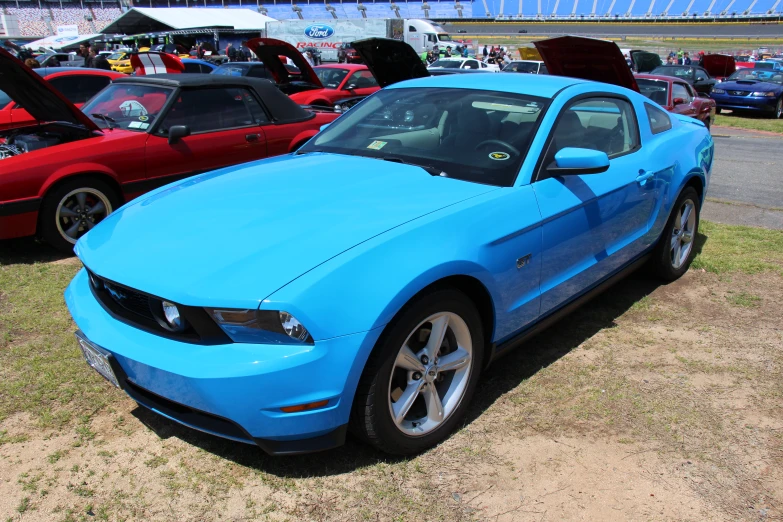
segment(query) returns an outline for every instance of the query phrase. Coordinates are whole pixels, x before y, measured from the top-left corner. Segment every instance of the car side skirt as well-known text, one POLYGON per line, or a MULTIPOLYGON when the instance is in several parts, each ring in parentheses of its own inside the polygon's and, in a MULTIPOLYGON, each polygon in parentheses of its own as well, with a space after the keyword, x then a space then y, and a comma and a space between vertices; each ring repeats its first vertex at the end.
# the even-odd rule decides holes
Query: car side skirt
POLYGON ((491 353, 487 367, 499 358, 525 343, 528 340, 554 324, 619 281, 638 269, 648 261, 651 256, 651 252, 647 252, 618 271, 598 283, 578 296, 557 308, 531 326, 521 331, 509 338, 499 343, 493 343, 491 347, 491 353))
POLYGON ((9 216, 31 212, 37 212, 39 209, 41 204, 42 198, 32 198, 28 199, 20 200, 4 203, 0 203, 0 217, 4 217, 9 216))

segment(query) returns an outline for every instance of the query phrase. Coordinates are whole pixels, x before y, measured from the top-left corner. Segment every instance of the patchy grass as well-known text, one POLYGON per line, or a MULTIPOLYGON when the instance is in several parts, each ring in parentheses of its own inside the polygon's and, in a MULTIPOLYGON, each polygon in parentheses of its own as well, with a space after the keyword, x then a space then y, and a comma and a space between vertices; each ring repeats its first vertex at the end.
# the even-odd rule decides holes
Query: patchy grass
POLYGON ((765 131, 783 134, 783 120, 772 118, 763 117, 759 115, 744 115, 723 112, 720 114, 716 115, 714 124, 720 126, 730 127, 750 130, 765 131))
POLYGON ((609 504, 616 519, 695 520, 771 520, 783 517, 783 408, 783 321, 776 307, 783 297, 783 232, 702 223, 693 270, 677 282, 662 286, 639 275, 623 281, 504 359, 484 373, 466 421, 445 443, 422 455, 401 459, 378 453, 350 438, 342 449, 300 457, 270 458, 254 447, 214 438, 175 424, 139 407, 86 366, 72 336, 73 325, 62 301, 62 290, 79 267, 77 261, 51 258, 42 251, 28 257, 0 252, 0 477, 0 520, 34 518, 58 520, 410 520, 455 521, 599 518, 609 504))
POLYGON ((752 274, 768 271, 783 274, 783 232, 774 230, 741 226, 720 225, 706 221, 701 221, 697 246, 701 250, 693 261, 692 268, 700 268, 717 273, 741 272, 747 274, 752 274))

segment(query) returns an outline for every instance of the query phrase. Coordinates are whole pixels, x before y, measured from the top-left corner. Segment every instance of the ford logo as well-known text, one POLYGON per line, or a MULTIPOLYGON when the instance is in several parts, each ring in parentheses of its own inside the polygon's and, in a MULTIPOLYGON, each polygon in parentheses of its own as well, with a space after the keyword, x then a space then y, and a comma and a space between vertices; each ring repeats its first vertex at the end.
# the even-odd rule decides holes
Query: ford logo
POLYGON ((325 39, 330 37, 334 34, 334 30, 331 26, 324 24, 313 24, 306 27, 304 31, 304 35, 308 38, 317 39, 325 39))

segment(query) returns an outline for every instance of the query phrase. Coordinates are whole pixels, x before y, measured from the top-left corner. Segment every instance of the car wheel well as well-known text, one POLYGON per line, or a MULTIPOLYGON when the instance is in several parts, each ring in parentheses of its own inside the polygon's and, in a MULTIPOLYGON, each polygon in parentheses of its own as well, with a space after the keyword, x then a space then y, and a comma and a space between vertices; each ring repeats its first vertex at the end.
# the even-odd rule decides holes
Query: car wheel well
MULTIPOLYGON (((113 189, 116 195, 120 201, 124 201, 124 194, 118 182, 112 177, 106 174, 97 172, 92 173, 86 172, 88 173, 79 173, 62 177, 50 185, 46 190, 42 197, 44 199, 61 185, 72 181, 76 179, 96 179, 104 182, 113 189)), ((40 212, 39 214, 39 222, 37 226, 38 231, 40 234, 40 212)))
POLYGON ((699 197, 700 203, 703 203, 703 182, 699 176, 692 176, 687 182, 683 188, 683 191, 687 187, 693 187, 696 191, 699 197))
MULTIPOLYGON (((491 346, 491 342, 494 331, 495 323, 495 314, 493 302, 490 293, 480 281, 470 276, 462 275, 455 275, 446 277, 436 281, 423 288, 412 297, 400 311, 402 311, 408 304, 415 301, 426 294, 445 289, 454 289, 464 294, 476 307, 479 313, 482 324, 484 336, 484 346, 487 347, 491 346)), ((490 360, 490 356, 485 359, 485 365, 490 360)))

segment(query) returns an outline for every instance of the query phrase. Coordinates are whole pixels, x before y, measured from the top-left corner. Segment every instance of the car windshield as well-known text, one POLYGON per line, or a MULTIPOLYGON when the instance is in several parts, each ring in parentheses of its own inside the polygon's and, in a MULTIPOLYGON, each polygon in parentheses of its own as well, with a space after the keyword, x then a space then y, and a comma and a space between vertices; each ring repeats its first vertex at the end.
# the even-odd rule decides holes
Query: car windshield
POLYGON ((636 78, 636 81, 641 93, 642 94, 653 101, 663 106, 667 105, 668 101, 668 82, 660 80, 656 80, 640 78, 636 78))
POLYGON ((11 102, 11 100, 10 96, 5 93, 4 91, 0 90, 0 108, 3 108, 11 102))
POLYGON ((107 59, 110 60, 121 60, 124 58, 125 54, 124 52, 118 52, 110 55, 107 59))
POLYGON ((350 70, 330 67, 315 67, 314 69, 319 79, 326 89, 337 89, 348 74, 350 70))
POLYGON ((754 69, 740 69, 728 77, 727 81, 762 81, 783 84, 783 71, 778 71, 754 69))
POLYGON ((156 86, 127 84, 112 84, 99 93, 82 107, 82 111, 89 116, 99 127, 106 128, 112 127, 141 132, 146 132, 156 119, 172 93, 174 89, 156 86))
POLYGON ((233 76, 243 76, 247 74, 248 68, 243 66, 235 65, 222 65, 213 70, 211 74, 233 76))
POLYGON ((455 68, 459 68, 463 62, 460 60, 439 59, 430 65, 430 67, 455 68))
POLYGON ((451 36, 449 34, 445 33, 438 33, 438 38, 440 41, 451 42, 452 40, 451 36))
POLYGON ((771 70, 775 68, 775 63, 773 62, 755 62, 754 64, 754 68, 757 69, 771 70))
POLYGON ((689 79, 692 78, 694 69, 691 67, 673 67, 669 66, 667 67, 662 67, 654 69, 650 74, 660 74, 666 76, 672 76, 685 79, 689 79))
POLYGON ((550 100, 540 97, 502 92, 466 89, 448 89, 448 96, 439 88, 400 88, 380 91, 349 111, 300 149, 299 154, 322 152, 366 157, 421 166, 430 174, 497 186, 512 186, 529 147, 550 100))

